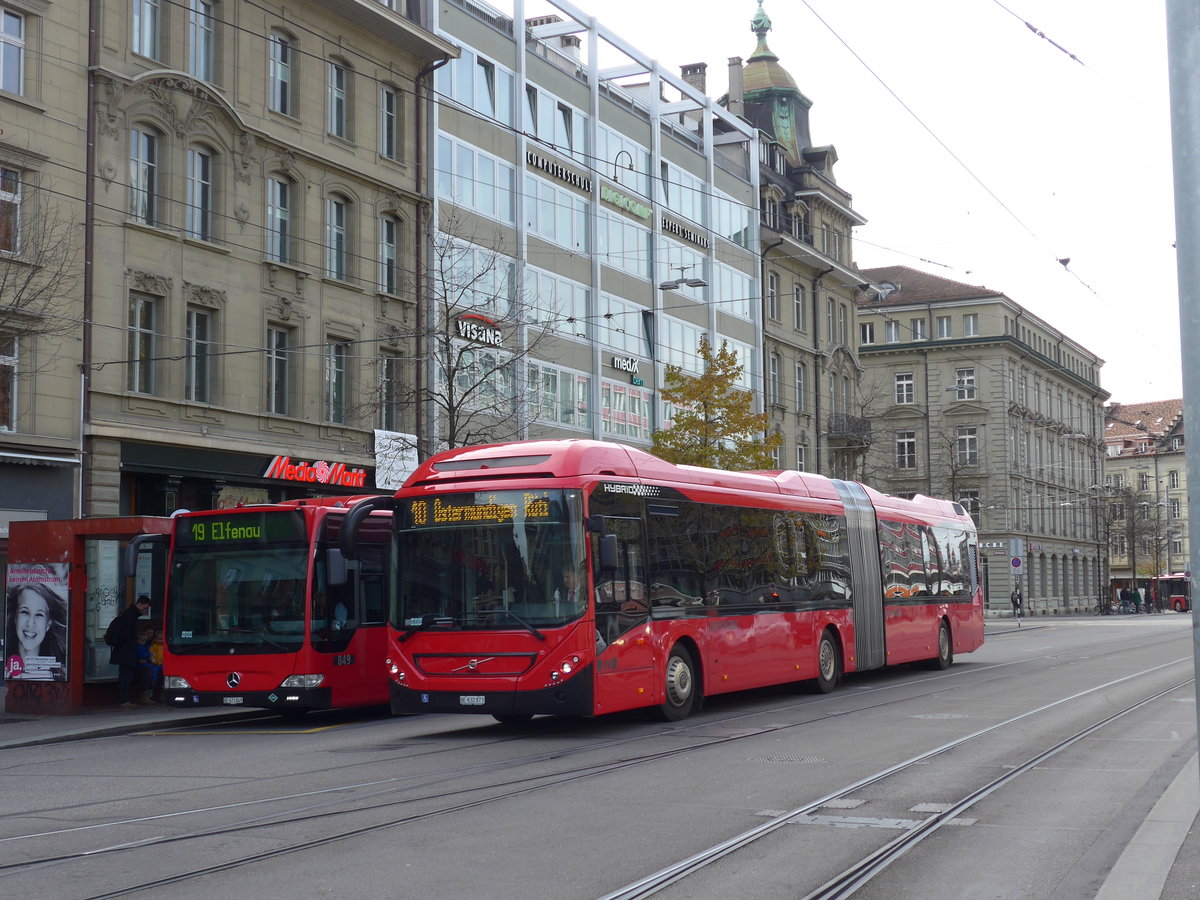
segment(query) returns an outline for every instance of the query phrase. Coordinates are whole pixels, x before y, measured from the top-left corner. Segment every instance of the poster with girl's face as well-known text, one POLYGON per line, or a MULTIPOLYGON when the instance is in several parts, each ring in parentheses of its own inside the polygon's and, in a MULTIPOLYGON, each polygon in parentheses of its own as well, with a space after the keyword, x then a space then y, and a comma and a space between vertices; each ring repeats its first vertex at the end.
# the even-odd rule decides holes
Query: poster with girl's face
POLYGON ((7 569, 5 619, 4 674, 5 680, 67 681, 68 637, 68 565, 64 563, 11 563, 7 569))

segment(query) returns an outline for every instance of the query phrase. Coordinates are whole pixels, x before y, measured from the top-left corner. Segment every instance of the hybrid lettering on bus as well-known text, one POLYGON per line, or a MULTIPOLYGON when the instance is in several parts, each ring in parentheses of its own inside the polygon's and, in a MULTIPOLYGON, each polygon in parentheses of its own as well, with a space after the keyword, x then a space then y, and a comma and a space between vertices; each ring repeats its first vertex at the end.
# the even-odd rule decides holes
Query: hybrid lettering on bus
POLYGON ((810 681, 832 691, 844 673, 919 660, 941 668, 984 642, 976 528, 958 503, 921 497, 909 500, 886 496, 862 485, 799 472, 733 473, 669 464, 637 448, 596 441, 535 441, 450 450, 424 462, 392 499, 374 497, 351 510, 341 541, 348 558, 359 554, 358 525, 378 509, 395 510, 387 658, 392 711, 488 713, 505 722, 540 714, 593 715, 653 706, 668 720, 686 717, 706 696, 789 682, 810 681))
POLYGON ((133 572, 137 553, 145 544, 169 541, 167 592, 164 611, 165 702, 174 707, 257 707, 286 713, 387 703, 389 693, 382 660, 386 657, 386 571, 390 533, 385 517, 370 518, 359 529, 358 560, 348 564, 337 547, 338 535, 348 507, 361 497, 300 500, 211 511, 184 512, 175 515, 172 535, 141 536, 128 545, 127 571, 133 572))

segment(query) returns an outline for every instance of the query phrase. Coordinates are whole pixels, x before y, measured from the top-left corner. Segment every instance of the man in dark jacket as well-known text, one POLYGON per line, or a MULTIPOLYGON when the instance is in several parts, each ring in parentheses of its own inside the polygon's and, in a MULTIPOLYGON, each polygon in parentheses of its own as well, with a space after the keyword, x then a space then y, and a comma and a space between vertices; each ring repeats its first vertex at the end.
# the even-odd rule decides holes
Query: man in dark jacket
POLYGON ((137 678, 139 630, 138 620, 149 612, 151 605, 150 599, 146 595, 141 595, 115 618, 110 628, 113 640, 110 656, 110 663, 118 666, 118 691, 119 703, 122 708, 134 708, 138 705, 132 701, 132 691, 137 678))

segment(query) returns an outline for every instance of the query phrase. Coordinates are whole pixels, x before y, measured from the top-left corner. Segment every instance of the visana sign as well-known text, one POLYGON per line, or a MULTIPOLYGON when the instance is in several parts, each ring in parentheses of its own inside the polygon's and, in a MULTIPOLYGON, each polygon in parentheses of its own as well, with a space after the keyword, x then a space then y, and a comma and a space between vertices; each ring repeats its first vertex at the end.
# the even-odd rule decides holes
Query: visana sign
POLYGON ((456 324, 458 336, 466 340, 498 347, 502 346, 503 332, 493 321, 486 317, 478 314, 467 314, 457 319, 456 324))

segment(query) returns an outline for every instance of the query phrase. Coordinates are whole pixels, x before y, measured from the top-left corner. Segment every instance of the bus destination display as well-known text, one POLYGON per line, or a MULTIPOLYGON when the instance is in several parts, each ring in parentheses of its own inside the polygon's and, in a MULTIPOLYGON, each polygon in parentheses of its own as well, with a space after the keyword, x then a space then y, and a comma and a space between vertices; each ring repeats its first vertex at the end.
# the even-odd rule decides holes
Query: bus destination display
POLYGON ((414 500, 409 502, 407 520, 411 527, 419 528, 463 524, 492 525, 510 524, 517 520, 529 523, 560 521, 561 504, 553 501, 548 492, 500 492, 496 493, 457 495, 414 500))
POLYGON ((209 545, 254 544, 270 541, 304 540, 304 529, 302 520, 297 512, 278 512, 235 513, 231 515, 181 518, 177 523, 175 538, 177 547, 209 545))

